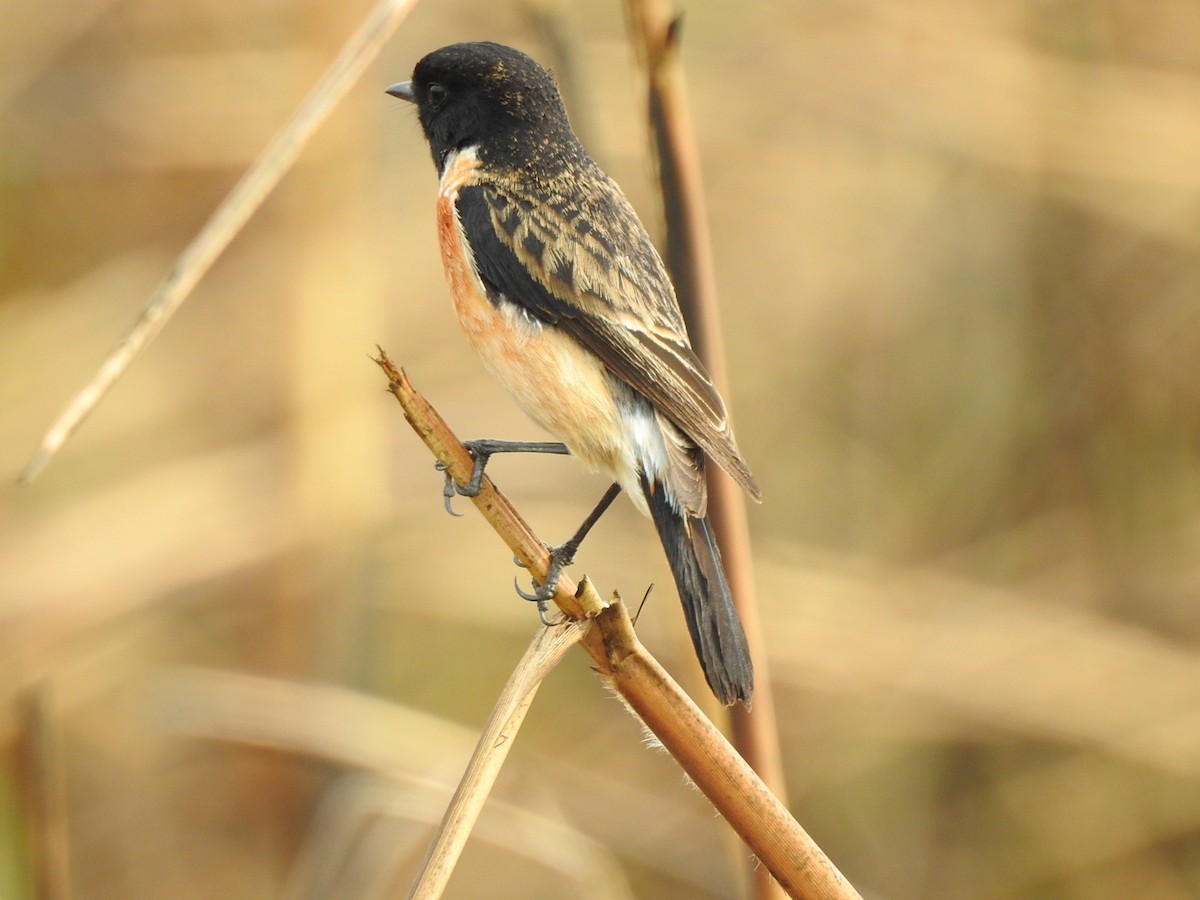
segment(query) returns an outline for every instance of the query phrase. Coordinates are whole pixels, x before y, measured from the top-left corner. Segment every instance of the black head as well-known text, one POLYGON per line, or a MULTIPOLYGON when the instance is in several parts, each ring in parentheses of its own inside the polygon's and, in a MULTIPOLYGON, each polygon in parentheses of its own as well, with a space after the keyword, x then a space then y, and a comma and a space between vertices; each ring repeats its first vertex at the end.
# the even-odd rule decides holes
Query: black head
POLYGON ((439 172, 449 151, 478 144, 482 151, 515 162, 526 146, 533 153, 540 144, 543 151, 555 143, 576 143, 560 96, 552 77, 531 57, 513 48, 490 42, 452 44, 430 53, 417 63, 411 81, 390 86, 387 93, 416 104, 420 121, 439 172))

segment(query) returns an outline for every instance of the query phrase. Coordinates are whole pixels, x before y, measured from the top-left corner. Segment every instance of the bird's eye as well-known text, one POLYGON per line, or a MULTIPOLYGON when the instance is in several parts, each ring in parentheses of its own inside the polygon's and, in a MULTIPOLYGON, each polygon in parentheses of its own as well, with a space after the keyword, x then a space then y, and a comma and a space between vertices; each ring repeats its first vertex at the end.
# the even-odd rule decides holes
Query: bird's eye
POLYGON ((441 107, 447 98, 448 92, 444 86, 438 83, 431 83, 427 89, 427 98, 431 105, 436 109, 441 107))

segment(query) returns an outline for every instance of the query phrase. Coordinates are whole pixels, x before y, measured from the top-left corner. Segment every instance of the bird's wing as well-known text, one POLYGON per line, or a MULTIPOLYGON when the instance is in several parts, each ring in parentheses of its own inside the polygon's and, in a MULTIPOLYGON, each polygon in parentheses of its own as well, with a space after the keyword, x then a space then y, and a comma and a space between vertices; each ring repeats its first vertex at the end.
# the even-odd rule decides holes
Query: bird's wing
POLYGON ((483 280, 509 300, 522 305, 539 318, 563 329, 595 354, 615 373, 648 401, 758 500, 762 494, 734 441, 723 402, 691 348, 673 290, 660 259, 643 227, 619 188, 596 168, 586 182, 595 189, 580 195, 576 179, 568 196, 554 190, 554 182, 540 182, 536 202, 519 184, 490 182, 463 187, 457 199, 458 217, 475 255, 475 264, 483 280))

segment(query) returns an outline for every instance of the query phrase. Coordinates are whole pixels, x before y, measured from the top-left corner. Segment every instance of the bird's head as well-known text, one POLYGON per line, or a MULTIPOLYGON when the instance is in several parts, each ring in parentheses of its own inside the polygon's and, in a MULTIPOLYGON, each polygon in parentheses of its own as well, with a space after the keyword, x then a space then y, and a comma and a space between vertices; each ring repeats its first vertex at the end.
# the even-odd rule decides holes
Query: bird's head
POLYGON ((520 147, 519 135, 536 135, 543 140, 575 140, 559 92, 550 74, 528 55, 509 47, 489 42, 451 44, 429 54, 417 63, 411 81, 391 85, 386 92, 416 105, 419 119, 439 172, 449 152, 471 146, 499 150, 520 147))

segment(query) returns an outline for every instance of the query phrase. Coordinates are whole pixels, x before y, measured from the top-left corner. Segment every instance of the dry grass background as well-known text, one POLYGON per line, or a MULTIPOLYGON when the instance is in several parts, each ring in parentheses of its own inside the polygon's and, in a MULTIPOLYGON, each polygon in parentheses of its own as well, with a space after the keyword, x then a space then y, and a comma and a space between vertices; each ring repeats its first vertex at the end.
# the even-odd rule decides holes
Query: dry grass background
MULTIPOLYGON (((686 4, 684 56, 705 168, 740 440, 765 490, 751 517, 794 811, 857 887, 870 897, 1184 898, 1200 895, 1200 6, 1188 1, 919 2, 686 4)), ((468 752, 473 733, 535 626, 531 610, 512 595, 509 557, 478 518, 448 519, 427 455, 405 426, 367 355, 381 342, 464 436, 527 437, 532 429, 489 382, 456 334, 430 224, 435 175, 410 110, 381 93, 429 49, 459 39, 493 38, 554 59, 542 16, 551 14, 571 56, 558 62, 581 134, 650 220, 655 209, 632 59, 617 4, 424 2, 176 320, 32 489, 12 481, 54 414, 126 328, 175 255, 322 70, 366 5, 86 0, 60 5, 13 0, 0 35, 0 616, 0 898, 32 897, 29 847, 45 845, 50 879, 80 898, 378 897, 405 880, 468 752)), ((692 897, 736 894, 739 848, 617 704, 602 694, 578 653, 544 687, 452 897, 692 897)), ((667 572, 646 524, 622 504, 590 540, 578 569, 633 598, 657 582, 641 621, 646 643, 699 690, 667 572)), ((498 460, 493 475, 548 540, 565 536, 604 487, 567 460, 498 460)))

